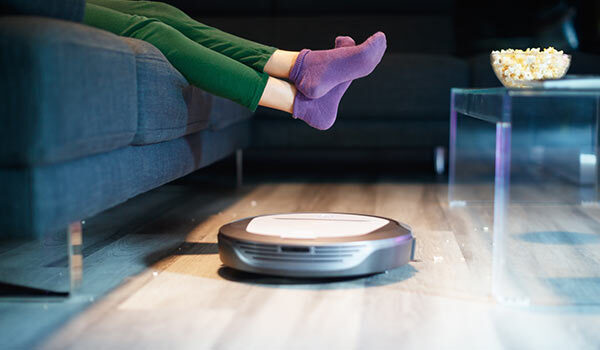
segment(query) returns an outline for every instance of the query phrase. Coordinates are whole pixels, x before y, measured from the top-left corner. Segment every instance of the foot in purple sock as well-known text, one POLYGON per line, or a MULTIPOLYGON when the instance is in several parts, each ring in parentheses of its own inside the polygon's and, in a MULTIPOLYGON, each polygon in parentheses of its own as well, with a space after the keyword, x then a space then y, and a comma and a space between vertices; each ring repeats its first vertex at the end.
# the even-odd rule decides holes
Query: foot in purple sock
MULTIPOLYGON (((351 81, 347 81, 339 84, 323 96, 317 99, 312 99, 308 98, 298 91, 294 102, 294 110, 293 116, 303 120, 308 124, 316 129, 325 130, 330 128, 334 123, 336 119, 338 106, 342 97, 351 83, 351 81)), ((335 47, 350 47, 355 45, 354 41, 351 37, 345 36, 337 36, 335 43, 335 47)))
POLYGON ((360 45, 347 47, 339 47, 329 50, 312 51, 304 48, 299 54, 290 74, 289 78, 306 97, 313 98, 318 98, 324 95, 338 84, 365 76, 371 73, 380 61, 386 49, 386 42, 385 33, 377 32, 360 45))

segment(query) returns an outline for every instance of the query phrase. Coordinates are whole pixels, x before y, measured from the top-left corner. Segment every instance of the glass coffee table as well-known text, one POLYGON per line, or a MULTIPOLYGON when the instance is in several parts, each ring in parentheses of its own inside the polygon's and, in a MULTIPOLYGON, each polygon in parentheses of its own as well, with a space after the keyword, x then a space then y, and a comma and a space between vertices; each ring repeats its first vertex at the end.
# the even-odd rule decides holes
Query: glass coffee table
POLYGON ((455 210, 470 210, 478 213, 477 217, 490 216, 490 226, 478 231, 483 238, 490 241, 491 269, 491 292, 498 301, 506 303, 555 305, 566 304, 600 304, 600 218, 598 168, 599 144, 600 90, 549 90, 492 88, 488 89, 451 89, 450 167, 449 172, 449 206, 455 210))

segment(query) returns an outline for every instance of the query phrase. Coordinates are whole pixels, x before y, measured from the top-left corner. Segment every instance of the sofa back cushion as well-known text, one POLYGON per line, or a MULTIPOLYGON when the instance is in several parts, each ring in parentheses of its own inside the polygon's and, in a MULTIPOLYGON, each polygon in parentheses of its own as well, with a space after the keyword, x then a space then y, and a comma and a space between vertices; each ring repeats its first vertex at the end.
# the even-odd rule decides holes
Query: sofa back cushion
POLYGON ((198 132, 205 129, 219 130, 249 118, 252 114, 248 109, 231 101, 215 96, 199 88, 189 84, 185 78, 171 65, 163 54, 150 43, 136 39, 123 37, 122 40, 128 44, 135 55, 137 82, 138 125, 136 134, 132 142, 133 145, 144 145, 167 141, 198 132))
MULTIPOLYGON (((141 145, 165 141, 182 136, 189 124, 201 124, 202 120, 189 120, 186 105, 183 96, 183 92, 189 85, 185 78, 170 64, 161 52, 149 43, 136 39, 123 37, 119 38, 128 45, 134 53, 136 64, 138 126, 136 134, 133 140, 133 144, 141 145)), ((204 127, 209 123, 205 122, 204 127)))
POLYGON ((77 23, 47 18, 28 16, 4 16, 0 22, 0 126, 0 166, 26 166, 58 162, 112 150, 130 144, 137 127, 136 69, 134 56, 129 47, 116 35, 77 23))
POLYGON ((276 0, 258 0, 252 1, 238 0, 205 1, 183 0, 161 0, 177 7, 193 16, 234 15, 245 15, 296 16, 300 15, 317 16, 325 14, 341 15, 352 14, 366 15, 374 13, 396 15, 406 14, 445 13, 452 13, 456 0, 430 0, 408 1, 372 0, 366 2, 362 0, 306 0, 302 1, 276 0))
POLYGON ((455 50, 455 0, 390 1, 386 0, 373 0, 366 2, 362 0, 307 0, 302 2, 283 0, 259 0, 255 1, 239 0, 205 1, 175 0, 162 0, 177 7, 202 22, 239 36, 287 50, 298 50, 303 48, 320 49, 332 48, 335 37, 339 35, 351 35, 359 44, 369 35, 377 31, 386 32, 388 43, 387 53, 410 53, 453 54, 455 50))
POLYGON ((348 35, 353 37, 358 44, 377 31, 383 31, 387 38, 387 53, 411 53, 452 54, 455 49, 455 44, 452 17, 438 14, 424 15, 385 15, 333 15, 311 16, 291 16, 271 17, 267 16, 239 17, 228 16, 202 17, 197 18, 202 22, 220 29, 248 39, 287 50, 299 50, 303 48, 318 49, 328 49, 333 47, 336 35, 348 35))
POLYGON ((85 0, 0 0, 0 15, 24 15, 50 17, 78 22, 82 21, 84 15, 85 5, 85 0))

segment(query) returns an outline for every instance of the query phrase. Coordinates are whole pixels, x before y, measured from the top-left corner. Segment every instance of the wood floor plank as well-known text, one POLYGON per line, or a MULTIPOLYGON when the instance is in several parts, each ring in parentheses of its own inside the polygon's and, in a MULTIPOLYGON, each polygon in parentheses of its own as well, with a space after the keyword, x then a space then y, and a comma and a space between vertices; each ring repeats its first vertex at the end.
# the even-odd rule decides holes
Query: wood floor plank
POLYGON ((448 231, 450 228, 445 217, 444 210, 439 204, 438 196, 436 186, 420 184, 413 184, 401 185, 389 183, 383 183, 373 187, 376 192, 377 200, 373 211, 378 215, 389 217, 408 224, 416 231, 424 230, 443 231, 448 231))
POLYGON ((449 299, 445 297, 410 293, 382 288, 368 289, 365 297, 363 309, 369 311, 362 314, 359 340, 357 348, 362 349, 388 348, 419 349, 455 349, 459 348, 482 349, 504 349, 500 343, 493 323, 488 316, 492 305, 461 299, 449 299))

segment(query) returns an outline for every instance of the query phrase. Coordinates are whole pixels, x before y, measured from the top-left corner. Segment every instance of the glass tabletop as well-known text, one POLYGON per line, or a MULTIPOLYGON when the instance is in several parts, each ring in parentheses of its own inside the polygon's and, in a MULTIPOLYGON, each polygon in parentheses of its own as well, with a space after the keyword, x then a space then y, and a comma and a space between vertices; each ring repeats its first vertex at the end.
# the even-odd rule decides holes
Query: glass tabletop
POLYGON ((587 104, 600 98, 600 90, 551 89, 519 89, 497 88, 473 89, 451 88, 451 97, 452 111, 493 123, 504 122, 512 122, 514 118, 524 113, 529 114, 547 115, 553 113, 558 108, 562 111, 577 114, 579 104, 587 104))
POLYGON ((451 93, 459 94, 478 95, 495 95, 500 96, 504 95, 515 96, 587 96, 595 96, 600 97, 600 89, 596 90, 586 89, 539 89, 529 88, 525 89, 519 88, 508 88, 499 87, 495 88, 452 88, 451 93))

